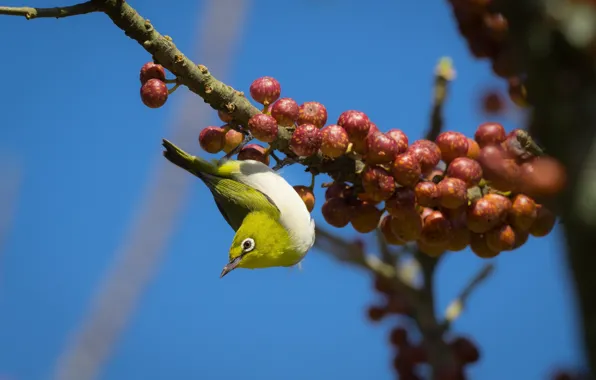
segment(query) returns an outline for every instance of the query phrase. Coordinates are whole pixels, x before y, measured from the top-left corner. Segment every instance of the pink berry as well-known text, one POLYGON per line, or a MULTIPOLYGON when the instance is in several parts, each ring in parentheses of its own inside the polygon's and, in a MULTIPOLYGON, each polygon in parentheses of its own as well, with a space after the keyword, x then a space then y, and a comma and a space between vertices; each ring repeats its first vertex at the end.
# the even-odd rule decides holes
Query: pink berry
POLYGON ((153 78, 146 81, 142 86, 140 92, 141 97, 142 101, 147 107, 152 108, 159 108, 163 106, 166 102, 168 98, 169 93, 166 84, 162 81, 158 79, 153 78))
POLYGON ((199 137, 199 143, 202 149, 209 153, 214 154, 220 152, 224 148, 226 131, 222 128, 215 126, 209 126, 201 130, 199 137))
POLYGON ((312 124, 319 128, 323 127, 327 121, 327 111, 324 105, 318 102, 310 101, 302 104, 299 108, 299 115, 297 119, 297 125, 306 124, 312 124))
POLYGON ((399 154, 406 152, 409 143, 407 135, 402 131, 398 129, 392 129, 385 133, 388 136, 397 142, 398 151, 398 155, 399 154))
POLYGON ((271 107, 270 112, 271 116, 276 120, 279 125, 287 127, 293 126, 299 115, 299 107, 295 100, 291 98, 281 98, 274 103, 271 107))
POLYGON ((266 149, 260 145, 254 144, 248 144, 243 147, 240 151, 237 156, 238 160, 254 160, 259 161, 265 164, 265 165, 269 165, 270 161, 269 155, 266 153, 266 149))
POLYGON ((278 131, 278 127, 277 122, 272 116, 260 113, 253 116, 249 119, 248 124, 249 129, 254 137, 260 141, 269 143, 274 141, 277 137, 278 131))
POLYGON ((279 82, 275 78, 264 76, 253 81, 250 87, 250 93, 252 98, 257 102, 264 105, 268 105, 276 101, 280 97, 281 91, 281 87, 279 82))
POLYGON ((149 79, 157 79, 165 82, 165 71, 162 65, 152 62, 148 62, 143 65, 140 71, 140 78, 141 84, 145 84, 149 79))
POLYGON ((294 153, 301 157, 305 157, 313 155, 318 151, 322 144, 322 133, 314 124, 303 124, 298 126, 294 132, 290 141, 290 147, 294 153))
POLYGON ((346 131, 341 127, 337 125, 329 125, 321 130, 322 136, 322 140, 321 151, 325 156, 333 158, 337 158, 345 153, 349 144, 348 136, 346 131))
POLYGON ((370 121, 367 115, 360 111, 353 110, 349 110, 344 112, 340 115, 338 119, 337 124, 343 127, 346 131, 352 142, 365 139, 369 131, 370 127, 370 121))
POLYGON ((444 162, 448 163, 459 157, 463 157, 467 156, 468 148, 469 147, 467 137, 461 133, 452 131, 448 131, 440 134, 436 139, 436 143, 440 150, 442 159, 444 162))
POLYGON ((438 146, 434 142, 427 140, 424 139, 416 141, 409 147, 407 151, 414 155, 415 158, 419 161, 421 168, 422 174, 427 174, 431 172, 438 164, 441 159, 441 152, 438 146))
POLYGON ((393 162, 397 154, 398 150, 397 142, 395 140, 379 131, 375 131, 375 132, 367 136, 366 141, 367 146, 365 159, 368 164, 380 164, 393 162))

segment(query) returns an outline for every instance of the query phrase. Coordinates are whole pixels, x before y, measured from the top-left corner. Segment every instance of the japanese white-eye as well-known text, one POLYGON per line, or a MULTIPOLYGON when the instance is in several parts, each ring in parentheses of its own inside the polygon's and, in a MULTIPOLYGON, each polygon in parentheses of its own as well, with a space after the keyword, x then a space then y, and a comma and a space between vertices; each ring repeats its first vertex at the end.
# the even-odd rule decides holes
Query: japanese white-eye
POLYGON ((191 155, 164 139, 162 144, 165 148, 164 155, 169 161, 201 179, 210 190, 219 210, 227 222, 236 232, 229 251, 229 260, 219 277, 222 277, 236 268, 250 268, 287 267, 299 264, 314 243, 315 237, 315 224, 303 201, 293 187, 279 174, 263 163, 253 160, 227 160, 221 163, 216 161, 210 162, 199 157, 191 155))

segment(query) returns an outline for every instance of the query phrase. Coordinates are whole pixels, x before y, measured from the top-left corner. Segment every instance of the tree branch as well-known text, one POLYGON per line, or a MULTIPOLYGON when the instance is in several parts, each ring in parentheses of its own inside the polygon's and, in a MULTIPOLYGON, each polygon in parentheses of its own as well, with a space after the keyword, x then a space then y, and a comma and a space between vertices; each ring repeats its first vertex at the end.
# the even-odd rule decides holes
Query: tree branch
POLYGON ((46 8, 18 7, 0 6, 0 15, 23 16, 28 20, 38 18, 63 18, 73 16, 86 14, 100 11, 99 3, 95 0, 91 0, 86 2, 69 6, 46 8))

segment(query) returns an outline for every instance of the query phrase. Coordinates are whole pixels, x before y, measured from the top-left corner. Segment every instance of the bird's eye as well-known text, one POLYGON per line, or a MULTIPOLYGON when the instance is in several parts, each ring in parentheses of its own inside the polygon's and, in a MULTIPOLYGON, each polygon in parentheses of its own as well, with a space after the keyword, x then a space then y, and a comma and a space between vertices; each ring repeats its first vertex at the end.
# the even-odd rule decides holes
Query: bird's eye
POLYGON ((252 251, 255 247, 255 243, 253 239, 252 238, 248 238, 244 240, 243 239, 242 246, 244 253, 246 253, 252 251))

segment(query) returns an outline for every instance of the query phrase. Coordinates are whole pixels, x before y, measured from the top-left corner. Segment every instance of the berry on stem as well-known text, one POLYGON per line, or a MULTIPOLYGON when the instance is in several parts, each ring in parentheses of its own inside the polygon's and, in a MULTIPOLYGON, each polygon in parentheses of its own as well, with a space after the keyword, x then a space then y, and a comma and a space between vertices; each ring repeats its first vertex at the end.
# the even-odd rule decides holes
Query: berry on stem
POLYGON ((276 140, 278 132, 278 127, 276 119, 269 115, 261 113, 258 113, 250 118, 248 122, 248 127, 254 137, 259 140, 263 142, 270 143, 276 140))
POLYGON ((302 157, 305 157, 313 155, 318 151, 322 144, 322 133, 314 124, 303 124, 298 126, 294 132, 290 141, 290 147, 295 154, 302 157))
POLYGON ((384 169, 379 167, 369 166, 365 168, 362 174, 362 185, 366 193, 372 200, 380 202, 389 199, 393 194, 396 188, 395 179, 384 169))
POLYGON ((444 249, 447 247, 452 228, 450 222, 441 211, 431 211, 423 220, 422 229, 420 239, 422 242, 430 246, 440 246, 444 249))
POLYGON ((383 236, 388 244, 395 245, 404 245, 406 242, 401 239, 395 234, 391 228, 391 219, 394 218, 390 215, 385 215, 382 219, 380 223, 379 227, 383 236))
POLYGON ((222 128, 215 126, 209 126, 201 130, 199 137, 199 143, 202 149, 209 153, 214 154, 220 152, 224 148, 226 131, 222 128))
POLYGON ((165 83, 161 80, 153 78, 146 81, 141 87, 140 94, 142 102, 149 108, 159 108, 163 106, 166 102, 169 96, 168 89, 165 83))
POLYGON ((345 153, 347 149, 349 144, 349 140, 347 132, 341 127, 337 125, 329 125, 321 130, 322 138, 322 143, 320 148, 323 155, 333 158, 337 158, 345 153))
POLYGON ((144 64, 140 70, 140 80, 141 84, 145 84, 148 80, 153 79, 157 79, 164 82, 166 78, 165 73, 164 67, 162 65, 152 62, 148 62, 144 64))
POLYGON ((259 145, 255 144, 246 144, 240 151, 237 156, 238 160, 254 160, 259 161, 265 164, 265 165, 269 165, 270 161, 269 155, 267 154, 267 150, 263 147, 259 145))
POLYGON ((481 258, 492 258, 497 256, 501 252, 494 251, 488 246, 484 235, 475 233, 472 233, 470 237, 470 248, 475 255, 481 258))
POLYGON ((462 179, 446 177, 439 182, 437 186, 440 196, 439 201, 441 206, 450 209, 456 209, 464 205, 468 202, 467 195, 467 185, 462 179))
POLYGON ((443 162, 449 163, 455 159, 459 157, 465 157, 467 154, 469 146, 468 141, 466 136, 459 132, 448 131, 446 132, 440 133, 436 139, 436 143, 440 150, 441 155, 443 162))
POLYGON ((421 166, 418 160, 414 154, 406 152, 397 156, 392 165, 391 170, 392 174, 399 185, 404 186, 411 187, 415 186, 418 182, 422 173, 421 166))
POLYGON ((415 186, 414 190, 418 204, 425 207, 433 207, 438 206, 441 194, 439 190, 437 185, 433 182, 429 181, 420 182, 415 186))
POLYGON ((495 252, 508 251, 512 250, 514 248, 516 240, 516 235, 514 229, 509 225, 505 224, 495 228, 486 233, 485 236, 487 246, 490 250, 495 252))
POLYGON ((416 198, 415 193, 412 189, 404 187, 400 187, 395 190, 394 194, 390 198, 385 201, 385 207, 389 214, 399 218, 403 213, 411 211, 415 211, 416 202, 416 198))
POLYGON ((275 78, 264 76, 253 81, 249 89, 251 97, 257 102, 266 106, 276 101, 279 97, 281 93, 281 85, 275 78))
POLYGON ((514 228, 524 231, 528 231, 536 219, 538 214, 538 208, 533 199, 523 194, 517 194, 513 199, 511 208, 509 211, 509 221, 514 228))
POLYGON ((422 230, 422 220, 420 215, 414 208, 409 210, 406 210, 397 216, 393 216, 390 221, 391 231, 400 239, 407 242, 416 240, 420 237, 422 230))
POLYGON ((436 144, 431 141, 422 139, 424 140, 417 140, 408 148, 407 152, 411 153, 417 159, 420 164, 422 174, 427 174, 431 172, 438 164, 441 159, 441 152, 439 148, 436 144))
POLYGON ((225 136, 225 143, 223 149, 223 150, 226 154, 230 152, 243 142, 244 138, 244 136, 242 133, 230 128, 226 133, 225 136))
POLYGON ((279 125, 286 127, 293 126, 298 118, 299 114, 299 107, 297 103, 294 99, 290 98, 281 98, 274 103, 271 107, 270 113, 272 117, 276 120, 279 125))
POLYGON ((554 227, 556 223, 556 218, 554 214, 548 209, 542 205, 538 205, 537 215, 536 219, 530 228, 529 231, 530 234, 536 237, 542 237, 547 235, 551 232, 554 227))
POLYGON ((345 129, 349 136, 351 143, 366 138, 370 128, 370 121, 367 115, 360 111, 352 110, 348 110, 343 112, 338 119, 337 124, 345 129))
POLYGON ((399 129, 392 129, 388 131, 387 130, 386 135, 396 141, 397 145, 397 153, 400 154, 406 152, 408 148, 409 141, 407 136, 404 132, 399 129))
POLYGON ((480 125, 477 129, 475 133, 474 138, 480 147, 481 148, 490 145, 497 145, 501 143, 505 140, 506 136, 506 132, 504 128, 501 124, 494 122, 488 122, 480 125))
POLYGON ((315 201, 315 197, 313 192, 310 187, 302 185, 295 185, 294 188, 301 198, 305 204, 309 212, 310 212, 314 209, 315 201))
POLYGON ((321 210, 323 216, 326 222, 330 225, 334 227, 341 228, 347 226, 350 221, 351 215, 351 208, 348 204, 344 198, 330 198, 322 205, 321 210))
POLYGON ((327 116, 327 111, 324 105, 318 102, 313 101, 309 101, 302 104, 299 108, 299 114, 296 121, 298 125, 305 124, 310 124, 314 125, 318 128, 322 128, 326 124, 328 115, 327 116))
POLYGON ((355 208, 350 221, 353 228, 357 231, 361 233, 367 233, 371 232, 376 229, 379 224, 379 221, 382 215, 382 211, 378 209, 372 204, 366 202, 362 202, 357 206, 355 208))
POLYGON ((375 131, 367 136, 366 141, 366 152, 365 159, 368 164, 381 164, 393 162, 398 152, 398 147, 397 143, 394 139, 379 131, 375 131))
POLYGON ((327 189, 325 193, 325 200, 328 200, 332 198, 346 198, 350 196, 352 192, 351 187, 344 182, 333 182, 327 189))
POLYGON ((463 180, 469 188, 477 185, 482 178, 482 174, 483 174, 481 165, 478 162, 467 157, 458 157, 453 160, 448 166, 446 171, 446 175, 453 178, 457 178, 463 180))

